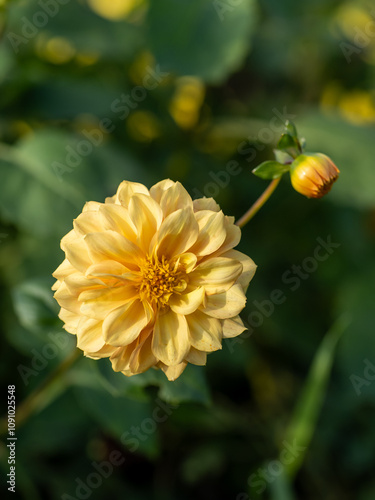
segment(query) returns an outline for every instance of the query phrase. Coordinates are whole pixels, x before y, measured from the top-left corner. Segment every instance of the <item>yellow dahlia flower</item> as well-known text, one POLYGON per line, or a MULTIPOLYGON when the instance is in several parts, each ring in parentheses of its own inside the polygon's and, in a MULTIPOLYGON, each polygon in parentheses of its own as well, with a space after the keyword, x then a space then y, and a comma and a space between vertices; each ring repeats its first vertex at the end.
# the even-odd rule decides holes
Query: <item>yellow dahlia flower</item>
POLYGON ((109 356, 114 370, 129 376, 143 372, 152 367, 161 368, 170 380, 175 380, 189 363, 205 366, 207 354, 221 348, 222 338, 237 336, 246 329, 238 315, 245 305, 245 293, 256 267, 251 259, 233 248, 240 241, 240 230, 234 223, 234 218, 225 216, 212 198, 193 200, 180 183, 164 179, 149 190, 142 184, 124 181, 120 185, 115 196, 106 199, 104 203, 88 202, 74 222, 74 228, 60 242, 66 258, 53 274, 57 280, 53 287, 56 291, 54 296, 61 307, 59 316, 65 324, 64 329, 77 336, 77 345, 88 357, 96 359, 109 356))

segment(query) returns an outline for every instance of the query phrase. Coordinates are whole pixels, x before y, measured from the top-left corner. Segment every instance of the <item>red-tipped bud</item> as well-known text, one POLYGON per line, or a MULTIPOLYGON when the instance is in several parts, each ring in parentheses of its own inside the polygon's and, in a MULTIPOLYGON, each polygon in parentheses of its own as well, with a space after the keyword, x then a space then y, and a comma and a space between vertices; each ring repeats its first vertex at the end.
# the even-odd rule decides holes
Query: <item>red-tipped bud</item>
POLYGON ((320 198, 329 192, 333 184, 337 179, 340 172, 336 166, 328 156, 320 153, 311 153, 298 156, 293 162, 290 170, 291 182, 295 190, 309 198, 320 198))

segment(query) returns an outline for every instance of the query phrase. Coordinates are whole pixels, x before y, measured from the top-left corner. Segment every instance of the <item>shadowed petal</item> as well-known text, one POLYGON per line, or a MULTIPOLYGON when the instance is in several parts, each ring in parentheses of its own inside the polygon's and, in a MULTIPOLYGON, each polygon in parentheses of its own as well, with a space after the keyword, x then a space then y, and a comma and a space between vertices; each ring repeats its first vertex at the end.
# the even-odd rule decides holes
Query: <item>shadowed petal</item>
POLYGON ((148 309, 145 308, 140 300, 133 300, 114 310, 106 317, 103 323, 103 332, 106 342, 114 346, 126 346, 135 340, 143 329, 150 321, 150 315, 148 309))
POLYGON ((201 310, 208 315, 220 319, 224 319, 231 318, 238 315, 242 311, 246 304, 246 297, 240 284, 235 284, 226 292, 219 294, 212 295, 207 297, 204 307, 202 306, 201 310))
POLYGON ((200 311, 197 311, 187 317, 186 316, 190 333, 190 341, 192 346, 198 350, 208 352, 215 351, 221 349, 222 331, 221 324, 219 320, 208 316, 200 311))
POLYGON ((156 320, 153 337, 152 350, 155 356, 166 365, 171 366, 177 365, 181 363, 189 350, 190 346, 188 335, 188 328, 185 316, 175 313, 171 310, 167 310, 169 311, 163 314, 159 314, 156 320))

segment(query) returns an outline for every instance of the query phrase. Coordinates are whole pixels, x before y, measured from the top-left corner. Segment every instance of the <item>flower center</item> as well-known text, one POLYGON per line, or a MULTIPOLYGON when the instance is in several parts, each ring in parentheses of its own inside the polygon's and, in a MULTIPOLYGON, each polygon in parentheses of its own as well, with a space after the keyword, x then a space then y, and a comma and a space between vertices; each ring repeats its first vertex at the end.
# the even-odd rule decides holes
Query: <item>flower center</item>
POLYGON ((145 299, 152 303, 157 303, 161 305, 166 305, 169 299, 173 293, 180 293, 187 287, 186 277, 183 271, 179 267, 179 263, 178 259, 175 263, 168 262, 163 255, 161 262, 156 258, 147 257, 145 262, 141 269, 142 280, 139 288, 139 292, 142 299, 145 299))

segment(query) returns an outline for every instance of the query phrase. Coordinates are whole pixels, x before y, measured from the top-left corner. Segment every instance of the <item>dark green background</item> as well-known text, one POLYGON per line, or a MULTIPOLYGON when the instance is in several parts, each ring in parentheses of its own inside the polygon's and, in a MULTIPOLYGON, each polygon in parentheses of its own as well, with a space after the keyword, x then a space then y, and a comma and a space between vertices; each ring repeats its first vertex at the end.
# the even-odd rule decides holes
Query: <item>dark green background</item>
MULTIPOLYGON (((207 368, 189 367, 177 382, 171 384, 156 370, 130 379, 112 372, 109 362, 80 359, 50 392, 35 416, 17 431, 16 498, 31 500, 77 498, 77 478, 86 483, 96 464, 109 460, 115 450, 125 459, 93 490, 92 498, 169 499, 208 499, 337 500, 373 500, 375 496, 375 379, 374 371, 364 372, 366 359, 375 365, 374 319, 375 247, 375 16, 367 2, 246 0, 170 0, 138 1, 124 18, 107 20, 89 7, 100 2, 106 15, 108 1, 71 0, 64 5, 49 2, 51 16, 36 2, 16 0, 1 3, 0 88, 0 176, 1 398, 5 415, 8 384, 16 384, 17 405, 74 349, 74 338, 63 332, 51 291, 52 272, 64 258, 58 244, 87 200, 104 201, 124 179, 151 185, 166 177, 181 181, 193 196, 213 193, 226 214, 240 217, 268 184, 252 175, 251 169, 271 156, 281 128, 280 115, 292 115, 300 134, 306 138, 308 150, 329 154, 342 173, 327 198, 310 201, 292 190, 287 174, 269 203, 244 230, 239 249, 251 256, 259 267, 249 288, 244 320, 278 288, 287 299, 264 317, 251 336, 244 334, 240 343, 224 342, 223 350, 209 356, 207 368), (66 163, 67 147, 77 150, 87 130, 93 135, 104 118, 111 119, 114 130, 59 178, 53 162, 66 163), (318 238, 328 239, 340 245, 292 290, 282 275, 314 255, 318 238), (309 449, 289 465, 279 462, 294 439, 309 449), (144 92, 141 88, 149 68, 167 73, 155 88, 144 92), (150 418, 161 400, 179 406, 167 411, 165 421, 155 425, 150 418), (46 363, 36 357, 47 355, 54 339, 63 344, 46 363), (143 427, 142 438, 130 441, 132 425, 143 427), (276 471, 267 481, 261 478, 259 468, 276 471), (335 350, 330 343, 340 328, 344 330, 335 350), (25 385, 19 371, 34 368, 25 385), (122 94, 130 97, 130 105, 118 104, 122 94), (334 329, 325 344, 321 342, 334 323, 334 329), (313 373, 307 376, 318 351, 313 373)), ((5 440, 0 449, 2 472, 9 472, 5 440)))

